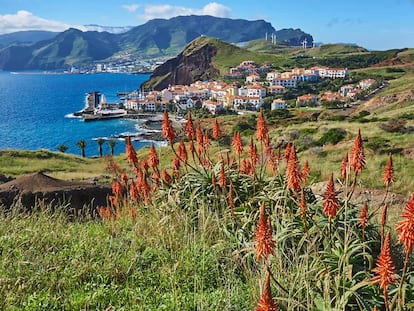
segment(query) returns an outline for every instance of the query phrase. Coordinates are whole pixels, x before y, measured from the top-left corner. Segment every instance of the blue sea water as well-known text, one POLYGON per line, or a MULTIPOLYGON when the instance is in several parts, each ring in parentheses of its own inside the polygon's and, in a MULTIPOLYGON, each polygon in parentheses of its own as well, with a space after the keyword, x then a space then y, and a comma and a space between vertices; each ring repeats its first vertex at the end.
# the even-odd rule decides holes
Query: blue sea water
MULTIPOLYGON (((89 122, 85 122, 80 118, 71 117, 72 113, 83 109, 85 104, 85 94, 90 91, 99 91, 106 95, 107 102, 115 102, 119 101, 116 95, 118 91, 122 92, 136 90, 142 83, 148 79, 150 75, 112 74, 56 74, 36 72, 23 72, 13 73, 0 71, 0 149, 24 149, 28 150, 47 149, 55 152, 61 143, 69 147, 66 153, 80 154, 80 150, 75 143, 82 139, 87 141, 86 156, 94 156, 98 154, 98 146, 96 139, 100 137, 108 139, 122 134, 135 133, 139 132, 138 121, 134 120, 121 119, 89 122)), ((125 151, 125 143, 120 139, 115 147, 116 155, 125 151)), ((137 149, 150 143, 146 142, 133 142, 137 149)), ((104 154, 109 154, 109 148, 106 142, 103 146, 104 154)))

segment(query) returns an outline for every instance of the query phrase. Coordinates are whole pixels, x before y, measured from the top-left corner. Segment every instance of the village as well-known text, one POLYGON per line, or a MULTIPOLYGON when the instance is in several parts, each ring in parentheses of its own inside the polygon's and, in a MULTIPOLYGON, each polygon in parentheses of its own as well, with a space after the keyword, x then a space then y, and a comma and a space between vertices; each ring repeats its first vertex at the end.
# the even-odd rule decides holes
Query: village
POLYGON ((137 91, 126 93, 121 97, 126 117, 139 113, 149 113, 160 112, 165 109, 176 112, 179 116, 192 109, 203 109, 214 115, 222 114, 229 111, 243 113, 250 111, 257 111, 261 108, 274 110, 279 109, 306 107, 320 107, 344 109, 357 102, 364 95, 378 86, 379 82, 371 78, 360 80, 352 84, 347 84, 349 72, 347 68, 312 67, 308 69, 302 68, 295 68, 290 71, 281 72, 273 69, 267 64, 259 66, 253 61, 244 61, 238 66, 232 69, 223 77, 225 81, 197 81, 189 85, 172 85, 160 91, 137 91), (334 80, 341 81, 337 90, 325 89, 319 92, 304 93, 305 87, 311 85, 314 89, 317 84, 327 80, 334 80))

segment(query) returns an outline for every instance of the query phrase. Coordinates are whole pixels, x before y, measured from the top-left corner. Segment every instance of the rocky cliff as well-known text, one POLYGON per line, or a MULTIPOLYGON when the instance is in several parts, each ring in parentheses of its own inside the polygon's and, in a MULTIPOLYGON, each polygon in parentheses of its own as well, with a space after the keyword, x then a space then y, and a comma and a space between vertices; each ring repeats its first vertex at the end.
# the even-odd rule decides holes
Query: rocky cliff
POLYGON ((216 77, 220 74, 220 70, 214 66, 213 59, 216 55, 218 50, 215 39, 204 37, 199 37, 192 42, 176 57, 167 61, 155 70, 148 81, 144 83, 142 87, 146 89, 162 90, 170 85, 182 84, 187 85, 199 80, 208 80, 216 77))

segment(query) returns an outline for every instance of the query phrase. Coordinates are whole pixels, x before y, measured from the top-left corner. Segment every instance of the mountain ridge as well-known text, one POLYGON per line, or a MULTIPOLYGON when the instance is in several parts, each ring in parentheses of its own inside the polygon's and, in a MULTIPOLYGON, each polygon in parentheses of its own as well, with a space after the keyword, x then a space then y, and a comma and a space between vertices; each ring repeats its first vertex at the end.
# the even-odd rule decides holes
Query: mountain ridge
MULTIPOLYGON (((220 18, 211 16, 203 16, 192 15, 174 17, 170 19, 153 19, 142 25, 137 26, 126 32, 115 34, 104 32, 91 31, 83 32, 79 30, 69 29, 51 38, 21 47, 14 45, 0 49, 0 69, 7 70, 40 69, 61 69, 76 65, 99 61, 107 60, 120 54, 134 55, 141 58, 152 58, 164 56, 172 57, 180 53, 189 42, 202 35, 212 37, 216 37, 224 41, 232 43, 253 40, 259 38, 264 38, 265 34, 277 33, 271 24, 263 20, 250 21, 239 19, 220 18)), ((312 42, 312 36, 300 31, 299 37, 290 39, 292 44, 305 36, 312 42)))

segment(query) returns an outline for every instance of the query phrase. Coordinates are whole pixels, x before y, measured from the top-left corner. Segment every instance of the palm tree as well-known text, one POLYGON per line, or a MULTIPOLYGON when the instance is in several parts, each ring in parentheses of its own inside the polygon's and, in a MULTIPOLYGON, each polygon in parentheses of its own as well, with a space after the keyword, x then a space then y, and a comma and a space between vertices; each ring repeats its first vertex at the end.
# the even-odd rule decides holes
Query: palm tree
POLYGON ((102 138, 98 138, 97 141, 98 145, 99 155, 101 158, 103 155, 102 146, 105 141, 106 140, 102 138))
POLYGON ((85 140, 81 140, 77 142, 76 145, 81 149, 81 153, 82 157, 85 157, 85 149, 87 145, 86 141, 85 140))
POLYGON ((61 153, 65 153, 68 149, 68 147, 66 145, 62 144, 57 147, 58 151, 63 152, 61 153))
POLYGON ((109 145, 111 152, 112 157, 114 154, 114 148, 117 142, 114 140, 112 139, 108 141, 108 145, 109 145))

